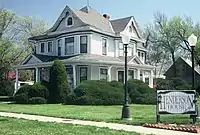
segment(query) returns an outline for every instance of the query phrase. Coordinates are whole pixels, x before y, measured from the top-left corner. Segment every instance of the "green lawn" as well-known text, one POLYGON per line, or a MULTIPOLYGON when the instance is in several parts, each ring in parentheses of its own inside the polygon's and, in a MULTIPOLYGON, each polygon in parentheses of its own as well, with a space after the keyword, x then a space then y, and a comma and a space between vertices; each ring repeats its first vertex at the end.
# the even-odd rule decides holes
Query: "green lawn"
POLYGON ((127 132, 121 131, 111 130, 107 128, 102 128, 87 126, 83 126, 68 124, 47 123, 42 122, 25 120, 21 119, 8 118, 0 117, 0 134, 3 135, 106 135, 140 135, 137 133, 131 132, 127 132))
MULTIPOLYGON (((122 106, 81 106, 67 105, 55 104, 35 105, 28 105, 8 104, 0 104, 0 111, 12 112, 21 113, 33 114, 40 115, 51 116, 67 118, 81 119, 99 121, 111 122, 122 123, 138 125, 141 125, 145 123, 154 123, 156 122, 155 107, 154 105, 131 105, 131 111, 133 120, 131 121, 124 121, 120 120, 121 116, 121 114, 122 106)), ((180 116, 168 115, 166 116, 161 116, 161 120, 166 123, 170 123, 187 124, 191 123, 192 121, 193 120, 189 119, 189 115, 180 116)))

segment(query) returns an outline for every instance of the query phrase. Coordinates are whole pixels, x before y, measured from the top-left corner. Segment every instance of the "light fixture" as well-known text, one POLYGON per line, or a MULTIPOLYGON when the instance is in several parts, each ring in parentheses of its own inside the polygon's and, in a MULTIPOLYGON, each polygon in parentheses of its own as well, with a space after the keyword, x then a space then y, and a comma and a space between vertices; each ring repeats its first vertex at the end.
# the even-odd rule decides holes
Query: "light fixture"
POLYGON ((189 45, 192 47, 196 45, 197 41, 197 37, 193 34, 191 34, 188 38, 189 45))
POLYGON ((122 43, 125 44, 129 44, 131 36, 130 35, 128 32, 124 32, 121 37, 122 37, 122 43))

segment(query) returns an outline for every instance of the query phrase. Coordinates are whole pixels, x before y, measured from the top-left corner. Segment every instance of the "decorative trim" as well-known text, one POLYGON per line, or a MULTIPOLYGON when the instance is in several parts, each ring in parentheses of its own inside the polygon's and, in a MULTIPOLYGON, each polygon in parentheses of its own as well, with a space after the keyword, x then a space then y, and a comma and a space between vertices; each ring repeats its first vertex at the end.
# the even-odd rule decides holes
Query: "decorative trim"
POLYGON ((42 61, 33 55, 31 54, 25 58, 22 62, 21 65, 23 65, 29 61, 33 56, 34 60, 35 58, 37 62, 42 63, 42 61))

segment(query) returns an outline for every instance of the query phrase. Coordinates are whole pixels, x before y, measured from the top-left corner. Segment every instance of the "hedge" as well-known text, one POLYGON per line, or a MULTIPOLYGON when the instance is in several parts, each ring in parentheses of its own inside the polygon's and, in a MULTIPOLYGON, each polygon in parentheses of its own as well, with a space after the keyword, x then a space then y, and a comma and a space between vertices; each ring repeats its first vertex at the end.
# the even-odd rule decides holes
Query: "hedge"
POLYGON ((133 79, 128 81, 128 87, 129 95, 131 99, 132 103, 141 104, 156 104, 156 90, 152 88, 150 88, 147 84, 140 80, 133 79))
POLYGON ((35 83, 34 85, 30 85, 26 84, 19 89, 16 93, 14 97, 14 101, 19 104, 25 104, 32 103, 36 104, 36 103, 40 104, 42 103, 46 103, 47 98, 48 100, 48 94, 49 96, 47 88, 40 83, 35 83), (41 101, 41 100, 45 99, 45 102, 41 101), (38 98, 39 96, 39 100, 38 98))
POLYGON ((44 98, 40 97, 31 97, 33 98, 29 98, 28 103, 31 104, 46 104, 47 102, 48 101, 44 98))
POLYGON ((180 78, 172 78, 164 79, 158 78, 154 80, 156 84, 156 89, 161 90, 186 90, 191 89, 191 85, 189 84, 185 81, 180 78))
POLYGON ((86 105, 122 105, 124 101, 124 93, 123 86, 121 83, 117 82, 109 82, 102 80, 89 80, 82 82, 74 91, 74 92, 67 96, 66 101, 65 99, 65 104, 69 104, 86 105))

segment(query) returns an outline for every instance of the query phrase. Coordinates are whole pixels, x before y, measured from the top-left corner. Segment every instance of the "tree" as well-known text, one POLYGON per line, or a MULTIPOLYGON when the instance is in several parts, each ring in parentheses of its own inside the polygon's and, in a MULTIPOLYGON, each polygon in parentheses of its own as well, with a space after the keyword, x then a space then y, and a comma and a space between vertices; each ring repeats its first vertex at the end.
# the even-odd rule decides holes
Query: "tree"
POLYGON ((176 52, 180 50, 180 45, 181 41, 176 39, 176 33, 173 29, 173 28, 176 23, 176 18, 172 18, 168 20, 166 16, 164 14, 157 12, 154 16, 154 23, 146 28, 147 29, 149 33, 148 35, 147 44, 151 44, 151 48, 153 53, 151 53, 150 58, 149 56, 151 62, 152 59, 154 63, 164 63, 161 61, 165 59, 167 60, 171 59, 171 60, 174 65, 174 76, 176 76, 176 67, 175 60, 176 52), (156 58, 158 59, 155 59, 156 58))
POLYGON ((55 60, 53 65, 52 66, 50 70, 50 79, 49 83, 50 81, 49 96, 49 102, 52 103, 64 103, 64 101, 67 96, 71 91, 70 86, 68 82, 67 74, 66 69, 64 65, 61 61, 57 60, 55 60))
POLYGON ((5 78, 6 73, 12 70, 12 65, 15 65, 22 61, 22 59, 28 55, 31 51, 32 44, 28 43, 28 40, 29 36, 35 36, 42 33, 46 29, 44 21, 38 21, 36 18, 34 21, 30 19, 32 17, 19 17, 13 12, 8 10, 0 9, 0 83, 0 88, 5 86, 5 85, 1 83, 5 81, 6 77, 5 78))

